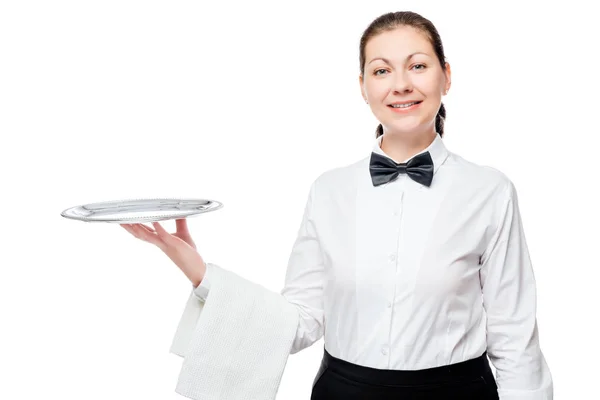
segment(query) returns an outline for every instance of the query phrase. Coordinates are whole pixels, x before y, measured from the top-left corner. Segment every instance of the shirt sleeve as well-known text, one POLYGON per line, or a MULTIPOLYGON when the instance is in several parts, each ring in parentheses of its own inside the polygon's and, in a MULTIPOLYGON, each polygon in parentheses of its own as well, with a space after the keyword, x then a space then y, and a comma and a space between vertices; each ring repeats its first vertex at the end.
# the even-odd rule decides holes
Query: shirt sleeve
POLYGON ((210 288, 210 274, 212 267, 211 263, 206 263, 206 271, 204 276, 202 280, 198 286, 193 289, 193 293, 196 298, 203 302, 205 301, 208 295, 210 288))
POLYGON ((288 302, 296 306, 299 314, 299 321, 296 335, 290 353, 293 354, 312 345, 324 335, 324 312, 323 299, 324 265, 321 248, 317 235, 315 223, 315 212, 316 180, 311 186, 300 226, 289 259, 285 279, 285 284, 280 293, 285 297, 288 302))
POLYGON ((501 219, 496 231, 482 257, 480 273, 483 301, 487 319, 487 349, 490 360, 496 370, 496 378, 500 400, 553 400, 553 380, 548 366, 540 348, 536 314, 536 285, 532 266, 520 215, 516 190, 514 184, 509 180, 500 215, 501 219))

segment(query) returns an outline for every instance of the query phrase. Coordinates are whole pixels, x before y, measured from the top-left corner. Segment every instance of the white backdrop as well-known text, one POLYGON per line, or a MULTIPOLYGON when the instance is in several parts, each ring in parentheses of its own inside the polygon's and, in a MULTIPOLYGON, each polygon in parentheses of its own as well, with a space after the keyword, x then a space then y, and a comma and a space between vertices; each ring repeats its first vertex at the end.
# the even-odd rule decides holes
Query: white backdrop
MULTIPOLYGON (((358 41, 363 31, 374 18, 389 11, 412 10, 430 19, 440 32, 452 71, 452 88, 443 100, 448 112, 444 139, 448 149, 474 162, 494 166, 507 174, 516 185, 538 288, 538 320, 541 345, 554 378, 556 399, 592 398, 598 390, 598 305, 598 203, 598 56, 594 40, 600 33, 592 12, 593 2, 574 1, 551 4, 411 1, 324 2, 66 1, 10 1, 0 4, 0 157, 3 217, 0 288, 0 399, 181 399, 174 390, 182 359, 167 352, 192 284, 158 248, 135 238, 117 225, 85 223, 61 218, 60 211, 75 205, 108 200, 151 197, 198 197, 223 201, 223 209, 187 220, 202 257, 279 292, 310 184, 322 172, 369 155, 377 122, 359 91, 358 41)), ((323 340, 289 358, 278 397, 286 400, 307 399, 323 352, 323 340)), ((173 233, 173 220, 163 224, 173 233)))

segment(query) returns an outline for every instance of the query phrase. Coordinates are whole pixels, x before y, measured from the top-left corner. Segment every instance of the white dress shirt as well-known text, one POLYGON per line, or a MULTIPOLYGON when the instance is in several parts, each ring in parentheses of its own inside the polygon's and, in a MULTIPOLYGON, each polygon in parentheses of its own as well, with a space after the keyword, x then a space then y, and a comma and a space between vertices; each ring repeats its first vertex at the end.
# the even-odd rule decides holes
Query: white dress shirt
MULTIPOLYGON (((500 399, 551 400, 553 395, 552 375, 540 348, 536 316, 536 284, 520 215, 515 186, 506 175, 494 168, 475 164, 447 150, 441 136, 437 135, 431 144, 421 152, 429 151, 434 163, 434 177, 430 187, 419 184, 405 174, 386 184, 374 187, 369 172, 370 155, 354 163, 324 172, 311 185, 301 225, 289 259, 282 295, 298 309, 300 318, 291 354, 310 346, 324 336, 325 349, 333 356, 359 365, 381 369, 417 370, 456 363, 478 357, 486 350, 495 369, 500 399)), ((209 295, 211 266, 194 293, 201 301, 209 295)), ((372 150, 389 158, 380 147, 383 136, 376 139, 372 150)))

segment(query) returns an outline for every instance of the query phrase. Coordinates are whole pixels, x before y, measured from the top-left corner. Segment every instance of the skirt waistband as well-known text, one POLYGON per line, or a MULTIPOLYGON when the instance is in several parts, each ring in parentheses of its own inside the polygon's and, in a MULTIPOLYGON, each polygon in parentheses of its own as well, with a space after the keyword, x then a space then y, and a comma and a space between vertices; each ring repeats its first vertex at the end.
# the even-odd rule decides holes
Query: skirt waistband
POLYGON ((384 386, 413 385, 427 385, 447 382, 477 380, 485 375, 492 374, 491 370, 487 357, 487 351, 478 357, 458 363, 430 368, 417 370, 396 370, 380 369, 358 365, 335 357, 325 350, 321 368, 331 371, 352 380, 363 383, 384 386))

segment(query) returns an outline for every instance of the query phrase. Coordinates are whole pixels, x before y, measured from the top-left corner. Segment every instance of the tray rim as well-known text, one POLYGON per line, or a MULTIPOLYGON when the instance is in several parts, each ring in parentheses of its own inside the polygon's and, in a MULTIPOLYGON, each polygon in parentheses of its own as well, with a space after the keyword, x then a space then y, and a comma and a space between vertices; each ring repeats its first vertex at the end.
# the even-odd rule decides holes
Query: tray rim
POLYGON ((175 197, 153 197, 149 198, 135 198, 112 200, 86 203, 66 208, 61 212, 61 216, 65 218, 84 222, 99 223, 120 223, 118 224, 135 223, 152 222, 168 220, 184 219, 194 217, 223 208, 224 204, 219 201, 207 198, 175 197), (178 216, 166 216, 130 217, 117 220, 104 220, 92 219, 84 217, 76 217, 66 214, 69 210, 80 207, 84 207, 90 205, 97 205, 110 204, 124 202, 138 201, 141 200, 145 201, 160 200, 187 201, 207 201, 216 206, 208 210, 198 211, 200 210, 190 211, 190 214, 178 216))

